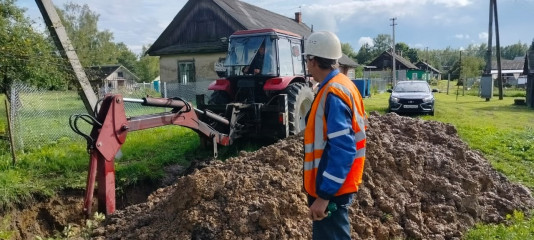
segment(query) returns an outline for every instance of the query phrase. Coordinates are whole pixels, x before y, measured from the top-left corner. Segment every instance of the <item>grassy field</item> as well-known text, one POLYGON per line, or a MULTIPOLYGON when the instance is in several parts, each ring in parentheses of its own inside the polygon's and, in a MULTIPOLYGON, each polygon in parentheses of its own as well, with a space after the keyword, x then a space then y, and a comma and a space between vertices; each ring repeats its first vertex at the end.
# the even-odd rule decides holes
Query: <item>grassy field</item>
MULTIPOLYGON (((524 106, 513 105, 514 99, 521 95, 521 91, 507 91, 504 100, 499 100, 496 96, 489 101, 476 97, 476 90, 471 89, 464 93, 452 83, 448 95, 444 92, 446 88, 446 81, 441 81, 437 87, 443 92, 436 93, 436 107, 435 116, 415 116, 423 119, 439 121, 452 124, 458 129, 459 136, 474 149, 481 151, 497 170, 502 172, 512 180, 524 184, 534 191, 534 111, 524 106)), ((0 141, 0 210, 27 203, 40 196, 49 196, 62 189, 77 188, 84 188, 87 174, 88 158, 84 143, 80 137, 75 141, 71 138, 63 138, 36 149, 28 150, 19 156, 16 167, 11 165, 11 157, 4 141, 0 141)), ((122 149, 123 157, 116 160, 117 182, 118 189, 134 184, 140 181, 160 179, 164 174, 162 167, 173 164, 188 165, 192 159, 211 157, 211 150, 201 150, 197 134, 187 128, 169 126, 130 133, 122 149)), ((504 231, 522 231, 526 225, 527 230, 534 229, 534 224, 519 215, 510 216, 512 226, 502 226, 482 225, 471 231, 472 240, 482 236, 480 232, 486 233, 495 231, 494 235, 504 231)), ((383 114, 387 108, 388 93, 376 94, 364 100, 367 112, 377 111, 383 114)), ((256 150, 260 145, 245 143, 219 149, 220 159, 235 155, 241 149, 256 150)), ((0 96, 2 103, 0 107, 0 135, 4 135, 6 123, 3 96, 0 96)), ((143 108, 137 112, 127 112, 130 116, 146 112, 143 108)))

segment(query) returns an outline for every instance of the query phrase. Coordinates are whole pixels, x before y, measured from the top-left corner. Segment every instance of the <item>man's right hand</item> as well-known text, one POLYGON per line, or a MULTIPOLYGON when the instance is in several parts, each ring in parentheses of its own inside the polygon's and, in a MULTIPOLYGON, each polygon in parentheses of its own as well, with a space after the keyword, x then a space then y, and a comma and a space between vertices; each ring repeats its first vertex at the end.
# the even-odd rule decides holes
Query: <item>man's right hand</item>
POLYGON ((327 205, 328 207, 329 200, 327 200, 323 199, 319 197, 315 199, 315 200, 309 208, 309 217, 314 221, 319 221, 323 219, 328 216, 327 212, 326 211, 327 205))

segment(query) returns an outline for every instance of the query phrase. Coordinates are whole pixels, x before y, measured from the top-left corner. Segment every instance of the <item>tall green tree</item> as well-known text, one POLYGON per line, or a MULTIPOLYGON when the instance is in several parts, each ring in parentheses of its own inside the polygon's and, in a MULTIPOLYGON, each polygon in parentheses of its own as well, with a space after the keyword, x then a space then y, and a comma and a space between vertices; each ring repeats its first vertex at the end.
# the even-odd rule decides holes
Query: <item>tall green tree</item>
POLYGON ((132 52, 124 43, 120 42, 120 43, 116 44, 116 53, 117 63, 118 63, 124 66, 130 70, 137 74, 138 73, 137 66, 138 62, 138 58, 137 55, 132 52))
POLYGON ((380 55, 382 52, 386 51, 390 51, 392 47, 392 43, 393 43, 391 36, 387 34, 380 34, 375 38, 373 40, 374 43, 373 48, 373 55, 376 56, 380 55))
POLYGON ((462 58, 455 62, 450 71, 452 79, 463 79, 475 77, 480 76, 482 73, 485 63, 483 59, 475 56, 463 56, 462 54, 462 58))
POLYGON ((68 80, 71 76, 66 68, 63 60, 58 54, 50 40, 44 35, 34 30, 29 19, 24 16, 25 10, 16 6, 14 0, 0 0, 0 82, 0 91, 5 94, 9 99, 9 88, 13 81, 20 81, 33 86, 51 89, 58 89, 65 88, 68 84, 68 80))
POLYGON ((136 67, 138 76, 142 82, 149 82, 153 80, 158 76, 159 76, 159 57, 158 57, 151 56, 143 54, 150 48, 150 45, 146 46, 142 46, 142 52, 136 67))
POLYGON ((415 64, 416 63, 419 61, 419 55, 417 49, 410 48, 407 44, 403 42, 400 42, 395 44, 395 49, 396 53, 403 57, 407 59, 411 62, 415 64))
POLYGON ((350 44, 348 43, 341 43, 342 52, 345 54, 349 57, 353 59, 355 58, 356 54, 354 51, 354 50, 350 44))
POLYGON ((364 43, 360 48, 358 52, 355 57, 358 63, 361 64, 366 64, 370 63, 373 60, 374 56, 372 52, 372 48, 368 43, 364 43))
POLYGON ((527 44, 522 43, 519 41, 518 43, 507 46, 501 48, 501 56, 502 58, 512 60, 517 57, 523 57, 525 56, 528 49, 528 48, 527 44))

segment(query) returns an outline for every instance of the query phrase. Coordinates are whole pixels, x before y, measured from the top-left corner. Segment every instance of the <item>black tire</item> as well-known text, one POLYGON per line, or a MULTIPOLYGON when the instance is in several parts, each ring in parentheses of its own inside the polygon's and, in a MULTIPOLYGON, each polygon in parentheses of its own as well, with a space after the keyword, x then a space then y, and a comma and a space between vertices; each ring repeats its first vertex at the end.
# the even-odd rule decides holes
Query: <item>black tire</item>
POLYGON ((311 88, 307 86, 303 83, 291 83, 287 88, 285 92, 287 94, 288 102, 288 113, 289 135, 296 135, 301 132, 305 129, 305 118, 312 105, 314 99, 314 95, 311 88))
POLYGON ((219 105, 223 104, 227 104, 231 102, 231 99, 229 95, 226 91, 214 91, 210 96, 208 102, 209 105, 215 105, 215 104, 219 105))

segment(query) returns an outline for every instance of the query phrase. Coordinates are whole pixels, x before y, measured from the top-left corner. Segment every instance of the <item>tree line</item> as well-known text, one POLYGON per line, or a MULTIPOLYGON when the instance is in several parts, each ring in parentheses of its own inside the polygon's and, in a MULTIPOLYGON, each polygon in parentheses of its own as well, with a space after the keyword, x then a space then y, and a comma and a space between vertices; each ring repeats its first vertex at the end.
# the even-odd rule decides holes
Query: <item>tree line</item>
MULTIPOLYGON (((75 88, 75 74, 54 44, 50 34, 46 31, 40 32, 34 28, 33 23, 25 14, 26 10, 16 6, 16 0, 0 0, 0 92, 9 96, 9 87, 13 81, 20 81, 33 86, 53 90, 62 90, 75 88)), ((123 65, 136 75, 143 82, 150 82, 159 75, 159 61, 157 57, 152 57, 144 54, 150 45, 142 47, 142 52, 138 55, 133 52, 123 42, 115 43, 113 33, 107 30, 99 30, 97 26, 99 15, 91 10, 88 5, 81 5, 74 3, 68 3, 61 8, 55 7, 83 67, 87 67, 103 65, 123 65)))
MULTIPOLYGON (((0 92, 9 96, 8 92, 11 82, 18 80, 33 86, 55 90, 75 88, 75 76, 70 67, 55 46, 48 32, 40 32, 33 27, 32 22, 25 14, 25 9, 16 6, 16 0, 0 0, 0 92)), ((121 64, 138 76, 140 81, 149 82, 159 75, 159 61, 157 57, 152 57, 144 54, 150 45, 142 47, 142 53, 138 55, 134 53, 122 42, 114 42, 113 33, 108 30, 99 30, 97 24, 100 16, 91 10, 88 5, 81 5, 74 3, 69 3, 60 8, 56 8, 69 37, 76 51, 81 63, 84 67, 121 64)), ((485 57, 487 49, 487 44, 476 45, 472 44, 465 49, 461 50, 448 47, 441 50, 433 50, 413 48, 402 42, 397 42, 395 46, 396 52, 413 63, 420 61, 426 62, 446 75, 451 74, 452 79, 460 79, 460 70, 462 77, 471 77, 480 76, 485 65, 485 57)), ((349 43, 342 43, 343 52, 364 67, 384 51, 391 51, 392 39, 389 34, 380 34, 373 39, 373 44, 364 44, 356 53, 349 43)), ((524 57, 528 48, 526 43, 518 43, 501 47, 501 55, 503 59, 513 59, 517 57, 524 57)), ((361 67, 357 76, 361 77, 361 67)))
MULTIPOLYGON (((426 62, 446 75, 450 74, 452 79, 468 78, 480 76, 486 64, 486 56, 488 45, 484 43, 479 45, 473 44, 469 45, 466 49, 452 49, 450 46, 442 50, 433 50, 414 48, 409 47, 405 42, 399 42, 395 44, 395 53, 415 64, 420 61, 426 62)), ((368 64, 385 51, 391 52, 391 47, 393 42, 391 36, 387 34, 380 34, 373 39, 373 44, 364 43, 356 53, 349 43, 342 43, 342 48, 343 52, 354 60, 359 64, 364 66, 368 64)), ((517 57, 525 57, 528 48, 527 44, 519 42, 508 46, 501 46, 501 59, 513 60, 517 57)), ((492 61, 496 61, 496 47, 492 46, 492 61)), ((361 68, 360 70, 360 78, 361 76, 361 68)))

